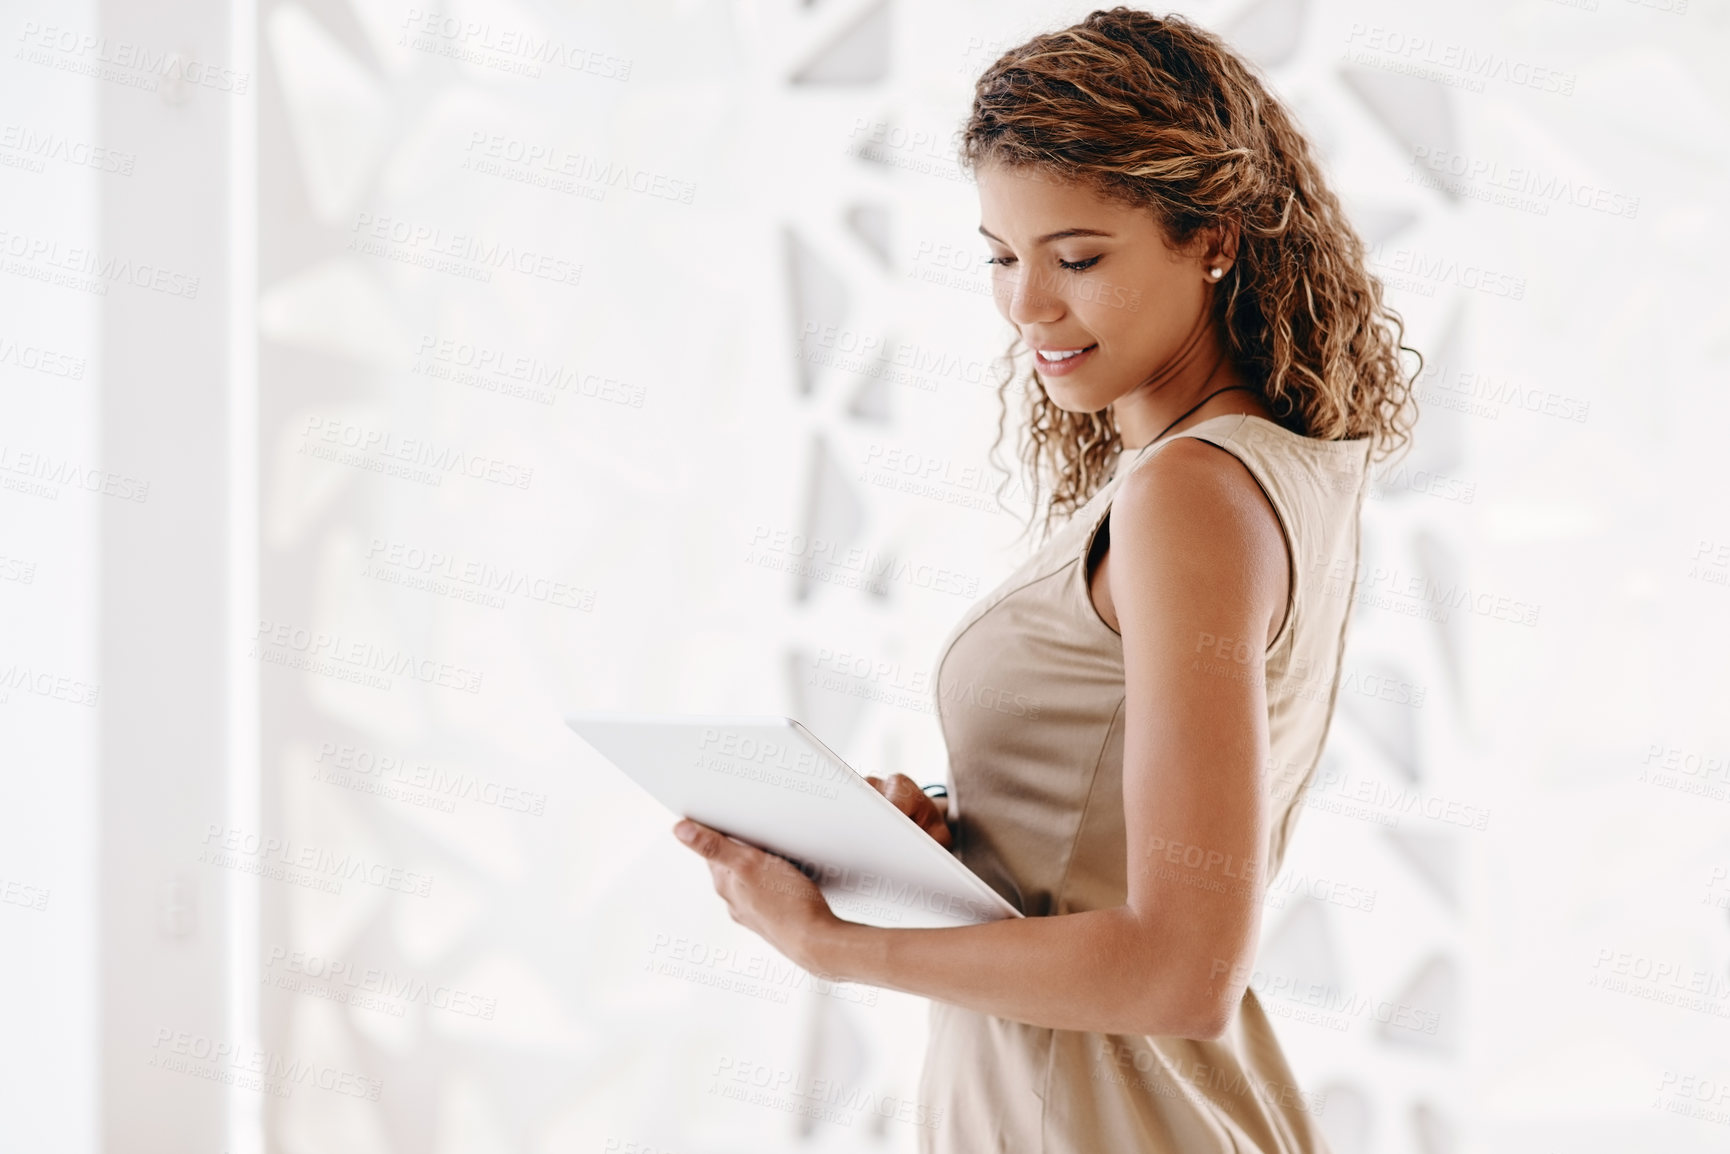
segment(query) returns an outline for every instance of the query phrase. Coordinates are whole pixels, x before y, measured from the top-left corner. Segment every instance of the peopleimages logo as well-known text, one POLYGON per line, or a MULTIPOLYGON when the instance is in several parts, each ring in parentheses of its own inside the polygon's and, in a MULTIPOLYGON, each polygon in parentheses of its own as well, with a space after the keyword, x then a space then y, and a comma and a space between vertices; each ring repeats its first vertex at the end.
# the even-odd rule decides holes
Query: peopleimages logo
POLYGON ((862 1087, 760 1063, 741 1055, 719 1059, 710 1093, 821 1119, 845 1126, 858 1118, 897 1122, 934 1129, 943 1116, 942 1106, 929 1106, 914 1099, 878 1094, 862 1087))
POLYGON ((1468 156, 1455 151, 1420 145, 1413 147, 1413 172, 1407 175, 1428 187, 1498 203, 1546 215, 1550 204, 1562 203, 1616 217, 1636 218, 1641 199, 1599 185, 1548 172, 1529 165, 1511 166, 1488 158, 1468 156), (1513 198, 1503 201, 1487 194, 1493 191, 1508 193, 1513 198))
POLYGON ((646 395, 645 387, 530 354, 477 342, 429 334, 421 337, 413 372, 483 390, 552 406, 560 393, 640 409, 644 407, 646 395))
POLYGON ((561 191, 581 191, 605 194, 606 189, 619 188, 638 194, 690 205, 697 187, 693 182, 572 151, 557 145, 476 130, 471 133, 463 168, 485 175, 495 175, 561 191))
POLYGON ((988 908, 983 902, 956 894, 935 892, 920 884, 898 881, 877 873, 844 867, 806 863, 799 866, 802 873, 816 884, 834 904, 845 905, 847 912, 875 914, 889 920, 901 921, 908 913, 921 911, 949 918, 980 921, 995 917, 996 911, 988 908))
POLYGON ((399 472, 409 479, 441 483, 444 476, 452 473, 505 486, 528 489, 535 469, 420 438, 402 437, 389 430, 377 429, 340 419, 309 416, 304 424, 302 452, 315 458, 354 466, 376 472, 399 472))
POLYGON ((347 245, 347 250, 416 265, 433 271, 450 273, 489 283, 494 270, 503 269, 555 283, 577 286, 581 283, 583 266, 564 258, 469 234, 447 232, 441 228, 397 217, 381 216, 365 211, 358 213, 347 245))
POLYGON ((58 239, 0 229, 0 254, 6 258, 5 271, 44 283, 105 296, 109 283, 120 283, 188 300, 197 299, 201 278, 189 273, 144 261, 102 253, 88 247, 62 244, 58 239))
POLYGON ((0 127, 0 153, 14 154, 23 162, 22 166, 37 172, 43 171, 46 161, 53 160, 74 167, 82 167, 123 176, 132 176, 137 155, 74 139, 52 131, 41 131, 13 122, 0 127))
POLYGON ((197 59, 172 50, 162 50, 139 44, 30 20, 24 22, 18 38, 21 46, 14 58, 82 75, 115 82, 153 92, 164 83, 207 88, 239 95, 248 94, 251 74, 197 59))
POLYGON ((1424 296, 1434 296, 1436 285, 1450 285, 1517 302, 1524 299, 1528 283, 1524 277, 1468 261, 1404 247, 1388 249, 1378 242, 1367 249, 1366 260, 1379 279, 1390 287, 1403 288, 1424 296))
POLYGON ((504 784, 466 772, 449 770, 422 761, 379 753, 352 745, 327 741, 321 743, 313 761, 327 772, 321 780, 351 788, 394 787, 423 792, 443 802, 462 800, 503 810, 541 816, 545 810, 548 795, 504 784))
POLYGON ((12 879, 0 878, 0 903, 14 905, 37 911, 45 911, 52 891, 39 886, 22 883, 12 879))
POLYGON ((595 591, 514 568, 501 568, 489 562, 375 537, 370 540, 364 559, 363 574, 402 584, 414 584, 413 578, 426 578, 430 591, 443 592, 445 585, 457 586, 480 597, 517 596, 528 601, 583 611, 593 610, 595 591), (394 578, 379 575, 382 567, 401 575, 394 578))
POLYGON ((0 486, 57 501, 62 485, 142 504, 148 499, 150 485, 148 481, 41 451, 17 449, 0 443, 0 486))
POLYGON ((86 368, 86 359, 81 356, 57 351, 33 344, 21 344, 15 339, 0 335, 0 365, 10 365, 22 369, 71 380, 83 380, 86 368))
POLYGON ((383 1082, 358 1073, 336 1068, 324 1063, 217 1040, 204 1035, 162 1027, 157 1029, 148 1066, 288 1098, 296 1086, 308 1085, 337 1094, 379 1101, 383 1082))
POLYGON ((1487 80, 1557 95, 1572 96, 1577 82, 1577 74, 1548 67, 1493 51, 1433 38, 1427 35, 1354 22, 1346 39, 1348 60, 1357 63, 1425 78, 1474 91, 1483 91, 1487 80))
POLYGON ((536 35, 533 31, 496 25, 439 11, 410 7, 402 22, 398 45, 537 79, 544 64, 602 79, 628 82, 633 62, 549 36, 536 35))
POLYGON ((12 663, 0 668, 0 703, 6 702, 14 691, 93 708, 99 703, 101 684, 86 682, 79 678, 12 663))
POLYGON ((199 857, 203 863, 289 881, 337 894, 346 880, 424 897, 430 896, 432 876, 373 860, 349 850, 341 851, 209 822, 199 857))
POLYGON ((918 563, 859 546, 848 546, 836 540, 758 524, 753 533, 745 559, 748 564, 806 576, 824 582, 882 593, 891 581, 905 581, 913 587, 972 597, 978 593, 979 577, 924 563, 918 563))
MULTIPOLYGON (((260 618, 251 655, 278 664, 324 672, 326 666, 339 667, 358 674, 404 676, 428 684, 479 694, 483 678, 482 671, 421 658, 406 650, 392 649, 330 633, 260 618)), ((390 688, 387 680, 380 688, 390 688)))
POLYGON ((266 957, 262 982, 294 991, 328 996, 334 993, 339 1001, 360 995, 374 995, 397 1002, 414 1002, 461 1015, 493 1020, 498 999, 447 985, 431 983, 422 978, 399 974, 380 967, 366 967, 300 950, 291 951, 281 946, 272 946, 266 957), (313 984, 303 984, 300 979, 310 979, 313 984))

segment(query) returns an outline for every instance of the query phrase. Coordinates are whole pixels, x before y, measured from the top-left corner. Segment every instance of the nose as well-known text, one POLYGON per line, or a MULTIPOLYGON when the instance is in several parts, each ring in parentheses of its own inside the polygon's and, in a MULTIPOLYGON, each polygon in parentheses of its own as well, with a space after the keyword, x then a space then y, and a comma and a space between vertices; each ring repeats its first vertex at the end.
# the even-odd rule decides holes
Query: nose
POLYGON ((999 305, 1007 319, 1020 328, 1031 324, 1050 323, 1061 319, 1064 311, 1063 301, 1051 289, 1045 278, 1019 264, 1014 268, 1003 271, 997 289, 999 305))

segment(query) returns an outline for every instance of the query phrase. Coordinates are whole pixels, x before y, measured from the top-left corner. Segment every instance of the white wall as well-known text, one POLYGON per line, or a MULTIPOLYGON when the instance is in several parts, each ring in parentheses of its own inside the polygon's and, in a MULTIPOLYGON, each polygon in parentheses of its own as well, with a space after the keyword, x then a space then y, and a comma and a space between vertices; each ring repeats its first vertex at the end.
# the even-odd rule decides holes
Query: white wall
MULTIPOLYGON (((102 168, 95 85, 14 57, 25 13, 10 5, 5 12, 6 60, 0 67, 0 106, 8 110, 0 139, 0 231, 0 446, 0 773, 0 987, 8 992, 0 1027, 0 1132, 17 1148, 95 1150, 98 1130, 98 1000, 97 745, 102 694, 99 660, 97 543, 103 502, 117 499, 34 474, 42 457, 56 476, 67 461, 79 469, 100 467, 101 297, 83 289, 44 286, 39 277, 57 272, 47 261, 96 242, 98 206, 105 184, 125 184, 129 176, 102 168)), ((60 15, 67 24, 92 26, 95 3, 62 5, 60 15)))
MULTIPOLYGON (((86 358, 82 381, 0 363, 4 443, 104 459, 98 437, 128 383, 225 404, 226 505, 187 497, 199 540, 228 551, 219 594, 175 607, 222 648, 232 700, 210 712, 199 748, 228 750, 138 817, 140 882, 192 878, 215 922, 185 948, 223 973, 218 1030, 236 1050, 315 1075, 197 1099, 209 1117, 129 1118, 125 1093, 97 1084, 98 1057, 172 1094, 210 1081, 114 1056, 114 1023, 159 1016, 160 979, 98 946, 98 926, 146 924, 123 878, 98 886, 99 783, 131 763, 96 754, 113 686, 92 710, 15 690, 0 708, 0 879, 51 890, 45 911, 0 903, 0 963, 13 988, 43 989, 3 1061, 4 1134, 33 1149, 96 1149, 104 1101, 116 1150, 226 1130, 225 1148, 295 1151, 914 1150, 914 1129, 854 1108, 822 1121, 720 1093, 736 1073, 826 1080, 884 1103, 913 1095, 923 1043, 924 1003, 882 990, 816 988, 731 921, 662 813, 562 729, 572 707, 794 713, 861 768, 939 779, 945 767, 926 682, 939 638, 1019 557, 1018 521, 992 506, 993 362, 1008 335, 985 292, 975 197, 946 154, 975 76, 1003 47, 1086 14, 1082 4, 648 3, 627 6, 275 0, 206 20, 154 9, 151 44, 220 43, 252 91, 193 99, 237 115, 218 141, 225 191, 167 209, 165 237, 227 237, 195 262, 260 292, 233 291, 197 332, 158 334, 228 358, 227 392, 176 384, 170 358, 104 375, 103 340, 166 302, 115 286, 105 298, 0 274, 0 336, 86 358), (874 592, 834 557, 853 547, 908 566, 874 592), (558 45, 557 60, 524 68, 524 36, 558 45), (237 854, 210 864, 209 813, 237 854), (376 868, 383 885, 338 876, 341 860, 376 868), (837 544, 819 557, 783 542, 798 535, 837 544), (427 471, 454 452, 479 475, 427 471), (304 853, 300 875, 253 878, 304 853), (426 675, 369 669, 408 656, 426 675)), ((1186 9, 1255 56, 1317 141, 1429 366, 1418 446, 1367 503, 1365 571, 1331 749, 1269 902, 1258 986, 1337 1151, 1717 1149, 1730 1096, 1721 1040, 1730 1002, 1730 823, 1723 655, 1730 526, 1715 449, 1727 355, 1715 194, 1725 174, 1724 12, 1682 0, 1439 4, 1203 0, 1186 9)), ((96 682, 105 652, 138 647, 147 623, 96 617, 123 579, 97 551, 114 498, 68 489, 54 501, 0 489, 5 555, 35 563, 35 581, 0 580, 7 661, 96 682)), ((62 164, 0 168, 7 230, 89 244, 98 220, 129 219, 183 141, 143 134, 133 177, 62 164)), ((90 141, 121 86, 8 56, 0 80, 19 125, 90 141)))

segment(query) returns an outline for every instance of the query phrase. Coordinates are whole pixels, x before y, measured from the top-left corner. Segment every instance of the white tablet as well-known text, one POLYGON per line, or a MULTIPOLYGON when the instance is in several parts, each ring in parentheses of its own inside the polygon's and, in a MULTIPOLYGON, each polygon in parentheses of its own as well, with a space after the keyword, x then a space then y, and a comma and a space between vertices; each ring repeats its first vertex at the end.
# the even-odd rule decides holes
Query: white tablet
POLYGON ((966 925, 1023 915, 971 871, 793 718, 579 712, 566 715, 569 727, 670 810, 792 861, 816 882, 837 915, 847 920, 885 927, 918 928, 966 925))

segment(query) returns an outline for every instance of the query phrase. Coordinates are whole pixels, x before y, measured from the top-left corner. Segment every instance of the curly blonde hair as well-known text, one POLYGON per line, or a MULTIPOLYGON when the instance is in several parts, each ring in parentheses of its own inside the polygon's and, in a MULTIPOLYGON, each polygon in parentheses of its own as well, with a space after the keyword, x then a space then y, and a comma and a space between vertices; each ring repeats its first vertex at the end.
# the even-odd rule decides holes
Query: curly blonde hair
MULTIPOLYGON (((1073 27, 1038 36, 1006 52, 980 76, 960 143, 960 160, 970 174, 987 161, 1013 168, 1035 168, 1084 183, 1106 197, 1152 210, 1173 247, 1182 247, 1209 226, 1236 226, 1239 240, 1235 261, 1214 294, 1214 317, 1235 366, 1261 393, 1281 426, 1326 441, 1369 437, 1373 459, 1383 459, 1408 441, 1416 415, 1412 387, 1423 362, 1407 377, 1402 364, 1404 326, 1399 314, 1383 303, 1381 283, 1367 268, 1364 248, 1293 118, 1246 62, 1215 35, 1183 19, 1120 7, 1095 11, 1073 27)), ((1052 403, 1035 368, 1027 369, 1028 437, 1023 455, 1036 507, 1043 471, 1055 476, 1044 528, 1060 513, 1070 514, 1098 490, 1122 445, 1112 412, 1070 413, 1052 403)), ((1002 441, 1021 338, 1017 335, 1000 361, 1000 424, 992 455, 1002 441)))

